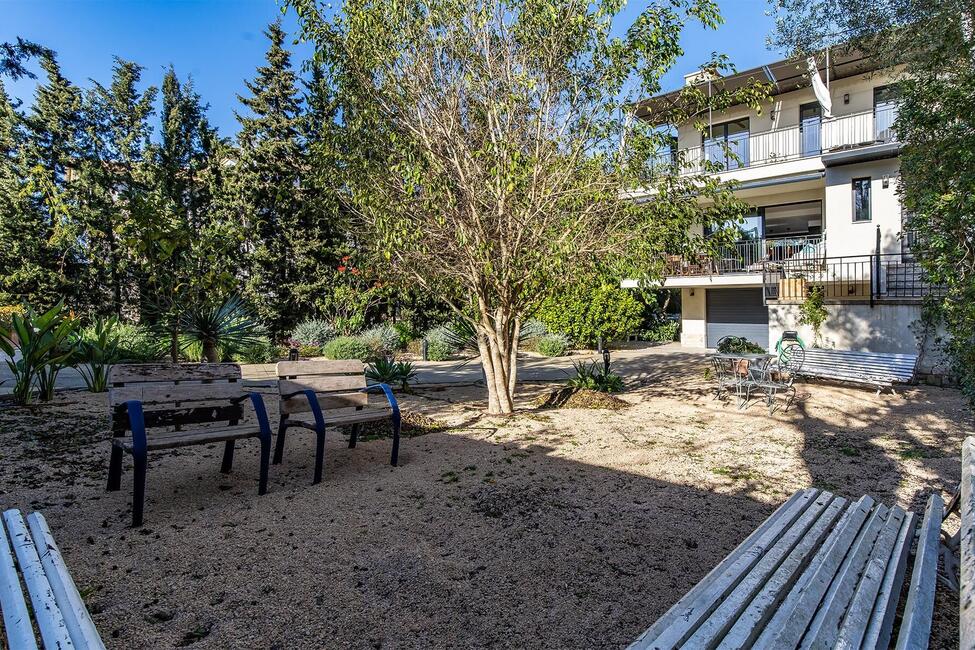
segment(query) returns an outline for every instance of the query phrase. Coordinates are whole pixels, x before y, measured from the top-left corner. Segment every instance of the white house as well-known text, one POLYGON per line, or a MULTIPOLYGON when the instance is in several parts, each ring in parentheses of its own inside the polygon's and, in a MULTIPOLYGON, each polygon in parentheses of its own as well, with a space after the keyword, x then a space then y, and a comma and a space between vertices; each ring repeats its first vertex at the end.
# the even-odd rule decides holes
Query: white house
MULTIPOLYGON (((813 338, 810 328, 799 325, 799 306, 815 286, 824 292, 829 316, 822 331, 825 347, 878 352, 919 352, 914 323, 919 318, 923 296, 933 290, 910 255, 911 236, 897 195, 900 146, 891 127, 898 111, 892 72, 855 53, 832 54, 827 68, 825 55, 817 59, 821 81, 827 82, 829 101, 818 102, 806 61, 785 60, 708 82, 695 72, 686 76, 687 83, 740 86, 754 79, 770 82, 774 87, 772 101, 759 112, 742 105, 711 114, 704 134, 691 123, 678 126, 675 145, 687 173, 700 173, 704 160, 722 163, 721 179, 736 181, 735 192, 754 208, 739 232, 740 241, 715 256, 670 256, 664 286, 681 290, 683 347, 713 348, 723 335, 743 336, 767 348, 774 346, 784 330, 796 329, 807 342, 813 338), (831 115, 823 110, 831 102, 831 115)), ((641 102, 637 116, 653 122, 655 104, 676 100, 677 91, 641 102)))

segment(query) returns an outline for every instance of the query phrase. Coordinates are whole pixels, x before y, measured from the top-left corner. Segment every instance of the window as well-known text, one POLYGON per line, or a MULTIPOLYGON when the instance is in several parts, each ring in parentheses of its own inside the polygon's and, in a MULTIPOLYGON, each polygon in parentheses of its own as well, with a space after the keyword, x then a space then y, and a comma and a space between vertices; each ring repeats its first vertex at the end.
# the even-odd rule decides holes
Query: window
POLYGON ((852 180, 853 204, 853 221, 858 222, 871 221, 871 178, 867 177, 865 178, 856 178, 852 180))
POLYGON ((882 86, 874 88, 874 105, 875 139, 880 142, 891 142, 897 138, 893 128, 898 113, 899 93, 895 86, 882 86))
POLYGON ((708 134, 702 135, 702 143, 705 157, 708 161, 720 163, 729 170, 748 166, 749 118, 744 118, 730 122, 711 125, 708 134))
POLYGON ((817 101, 816 103, 805 104, 801 105, 799 114, 800 126, 801 152, 803 156, 817 155, 821 154, 821 108, 817 101))

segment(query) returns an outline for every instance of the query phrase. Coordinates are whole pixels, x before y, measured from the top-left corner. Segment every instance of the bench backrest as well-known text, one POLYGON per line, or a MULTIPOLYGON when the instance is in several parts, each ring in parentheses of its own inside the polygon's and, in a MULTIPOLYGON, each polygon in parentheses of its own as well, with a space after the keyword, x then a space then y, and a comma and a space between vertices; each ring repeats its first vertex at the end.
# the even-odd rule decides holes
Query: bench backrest
POLYGON ((310 407, 307 399, 302 395, 292 395, 309 389, 315 392, 322 410, 354 408, 362 408, 368 405, 368 395, 360 390, 366 387, 363 362, 356 360, 346 361, 316 361, 278 362, 277 373, 279 380, 279 392, 281 396, 280 412, 282 416, 309 411, 310 407))
POLYGON ((243 416, 242 400, 245 395, 240 366, 234 363, 192 364, 153 363, 149 364, 119 364, 112 367, 109 374, 109 400, 111 412, 111 428, 114 436, 121 436, 131 427, 125 403, 133 399, 142 402, 146 428, 177 427, 184 425, 213 423, 236 424, 243 416))
POLYGON ((876 380, 888 382, 893 381, 907 383, 913 379, 918 355, 863 352, 826 349, 808 348, 805 352, 800 374, 847 378, 854 380, 876 380))
POLYGON ((960 539, 960 648, 975 648, 975 437, 966 437, 963 444, 962 453, 960 508, 961 525, 959 533, 960 539))

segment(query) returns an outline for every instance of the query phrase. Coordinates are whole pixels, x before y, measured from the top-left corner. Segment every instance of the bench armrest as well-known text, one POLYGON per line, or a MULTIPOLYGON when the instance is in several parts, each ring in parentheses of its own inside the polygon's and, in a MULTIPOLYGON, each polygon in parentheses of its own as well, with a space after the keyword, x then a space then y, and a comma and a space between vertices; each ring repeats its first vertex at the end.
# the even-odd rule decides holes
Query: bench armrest
POLYGON ((247 395, 250 399, 257 418, 262 437, 265 437, 269 440, 271 436, 271 429, 265 405, 261 394, 257 392, 248 392, 247 395))
POLYGON ((132 451, 134 455, 140 455, 144 456, 147 452, 147 441, 143 408, 142 404, 140 400, 128 400, 124 405, 129 421, 129 427, 132 434, 133 444, 132 451))
POLYGON ((384 394, 388 403, 392 410, 392 417, 397 420, 400 418, 400 412, 398 404, 393 392, 389 385, 385 383, 371 384, 365 388, 361 389, 361 392, 369 393, 377 389, 381 390, 384 394))

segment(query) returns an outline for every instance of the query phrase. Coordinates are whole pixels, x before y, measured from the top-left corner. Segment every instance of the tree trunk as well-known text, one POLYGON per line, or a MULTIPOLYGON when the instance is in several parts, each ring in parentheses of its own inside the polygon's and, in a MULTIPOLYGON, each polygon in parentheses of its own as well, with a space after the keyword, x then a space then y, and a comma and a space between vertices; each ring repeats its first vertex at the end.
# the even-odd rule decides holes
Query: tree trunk
POLYGON ((482 315, 482 321, 478 326, 478 343, 488 391, 488 412, 492 414, 511 414, 514 410, 514 396, 516 380, 516 366, 517 344, 520 325, 519 319, 492 318, 482 315))
POLYGON ((171 331, 170 336, 170 358, 172 363, 174 364, 178 363, 179 359, 179 336, 177 331, 171 331))
POLYGON ((203 341, 203 353, 204 361, 211 363, 218 363, 220 360, 218 347, 216 343, 213 339, 208 338, 203 341))

